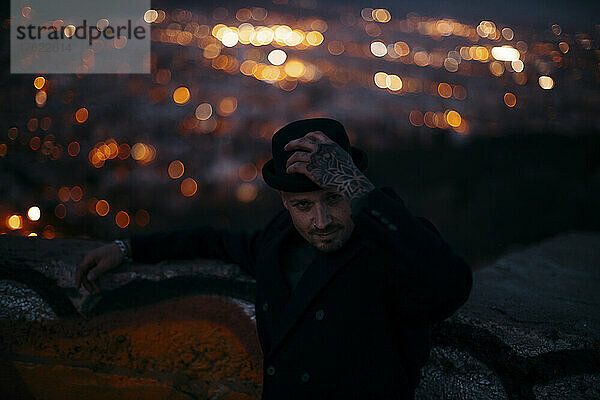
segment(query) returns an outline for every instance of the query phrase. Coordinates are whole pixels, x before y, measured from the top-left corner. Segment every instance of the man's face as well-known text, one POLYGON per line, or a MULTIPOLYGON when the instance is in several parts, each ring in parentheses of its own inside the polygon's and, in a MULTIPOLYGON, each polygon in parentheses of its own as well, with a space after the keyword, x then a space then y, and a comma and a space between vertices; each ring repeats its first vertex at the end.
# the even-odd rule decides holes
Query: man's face
POLYGON ((354 228, 354 224, 351 215, 351 204, 349 199, 339 193, 322 190, 312 192, 294 193, 280 191, 284 206, 289 212, 295 227, 302 237, 319 250, 326 252, 334 251, 342 247, 351 235, 354 228))

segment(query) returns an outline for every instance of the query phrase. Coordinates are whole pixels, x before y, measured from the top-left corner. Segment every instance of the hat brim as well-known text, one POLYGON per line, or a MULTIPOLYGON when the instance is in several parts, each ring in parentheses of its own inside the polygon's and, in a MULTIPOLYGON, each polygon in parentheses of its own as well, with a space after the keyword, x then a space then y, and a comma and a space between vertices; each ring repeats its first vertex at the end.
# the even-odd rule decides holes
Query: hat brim
MULTIPOLYGON (((262 169, 262 175, 265 182, 272 188, 288 192, 307 192, 321 190, 323 189, 320 187, 303 174, 297 173, 280 175, 275 172, 273 158, 265 163, 262 169)), ((366 153, 362 150, 355 147, 351 147, 351 153, 354 163, 360 171, 365 171, 368 166, 368 158, 366 153)))

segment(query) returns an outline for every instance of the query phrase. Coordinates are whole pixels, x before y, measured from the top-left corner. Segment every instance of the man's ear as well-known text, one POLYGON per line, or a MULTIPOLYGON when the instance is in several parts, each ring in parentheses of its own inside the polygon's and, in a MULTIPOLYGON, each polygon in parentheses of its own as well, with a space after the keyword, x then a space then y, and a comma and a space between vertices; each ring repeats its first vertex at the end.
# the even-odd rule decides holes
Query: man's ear
POLYGON ((283 191, 279 190, 278 191, 281 197, 283 204, 286 209, 288 209, 288 204, 286 195, 283 191))

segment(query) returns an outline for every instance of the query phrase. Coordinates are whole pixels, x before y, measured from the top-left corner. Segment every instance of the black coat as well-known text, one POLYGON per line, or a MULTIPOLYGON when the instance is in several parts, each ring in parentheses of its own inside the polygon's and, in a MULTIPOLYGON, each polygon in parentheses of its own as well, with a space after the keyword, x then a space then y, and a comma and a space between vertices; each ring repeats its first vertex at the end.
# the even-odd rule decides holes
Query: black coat
POLYGON ((150 235, 138 235, 131 238, 133 260, 154 262, 167 258, 218 258, 237 263, 256 279, 256 312, 257 328, 264 355, 263 399, 406 399, 414 397, 414 390, 420 380, 420 369, 429 357, 431 324, 449 316, 467 300, 472 284, 472 274, 468 265, 449 248, 432 224, 425 219, 413 217, 396 194, 391 189, 375 189, 364 198, 360 212, 355 215, 355 230, 347 243, 338 252, 322 253, 303 275, 291 294, 279 265, 279 249, 284 238, 294 228, 287 210, 280 213, 264 229, 253 234, 237 233, 205 228, 150 235))

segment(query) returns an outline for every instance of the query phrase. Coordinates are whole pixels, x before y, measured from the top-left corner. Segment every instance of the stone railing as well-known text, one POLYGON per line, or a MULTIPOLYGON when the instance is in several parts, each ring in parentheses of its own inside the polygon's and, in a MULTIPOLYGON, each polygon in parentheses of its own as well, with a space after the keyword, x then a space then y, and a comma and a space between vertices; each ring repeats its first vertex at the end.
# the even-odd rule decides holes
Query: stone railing
MULTIPOLYGON (((128 264, 101 278, 102 293, 91 295, 74 287, 74 271, 86 251, 104 243, 97 241, 73 239, 52 240, 4 236, 0 240, 0 391, 4 398, 75 399, 84 398, 221 399, 259 399, 261 382, 261 353, 256 336, 252 303, 254 282, 236 266, 210 260, 168 261, 153 265, 128 264)), ((511 253, 474 274, 474 290, 467 304, 453 317, 436 327, 430 362, 424 367, 422 383, 417 392, 417 399, 600 399, 600 234, 572 233, 551 239, 522 251, 511 253)))

